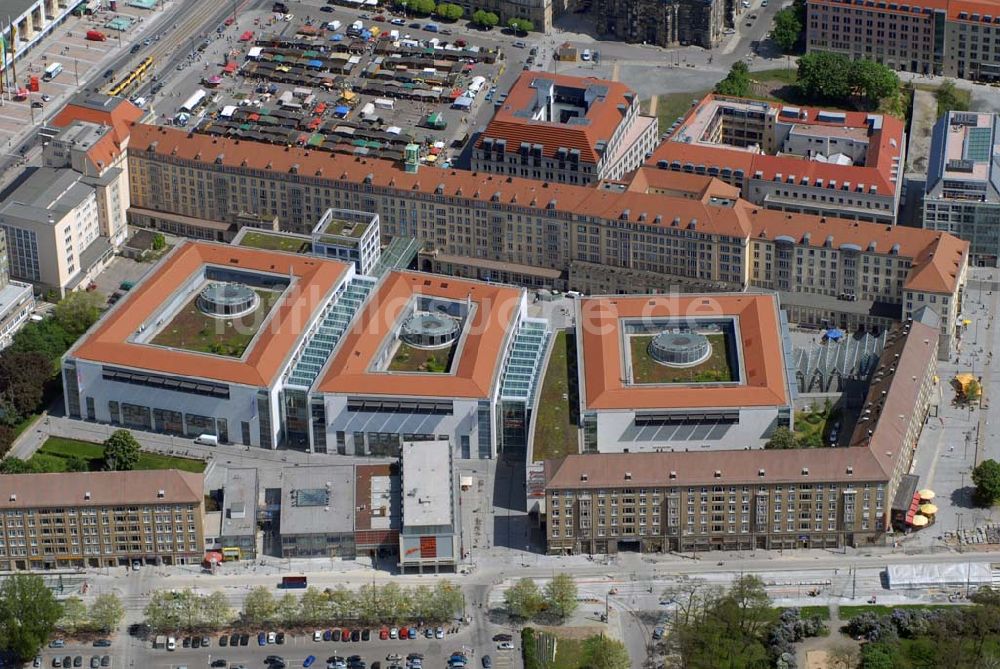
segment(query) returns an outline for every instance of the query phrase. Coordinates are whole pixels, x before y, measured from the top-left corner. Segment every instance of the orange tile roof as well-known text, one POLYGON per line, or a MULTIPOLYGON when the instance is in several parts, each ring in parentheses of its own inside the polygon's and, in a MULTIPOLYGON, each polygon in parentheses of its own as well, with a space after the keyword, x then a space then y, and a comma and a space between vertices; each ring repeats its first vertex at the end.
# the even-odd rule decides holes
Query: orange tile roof
POLYGON ((711 176, 671 171, 641 166, 628 177, 627 190, 645 193, 656 193, 678 197, 698 199, 705 202, 707 198, 716 197, 735 200, 739 198, 740 189, 711 176))
POLYGON ((108 136, 95 144, 88 153, 95 162, 102 161, 107 166, 113 158, 118 156, 127 144, 131 127, 143 116, 144 112, 126 99, 120 99, 106 109, 97 109, 91 106, 69 102, 50 120, 51 126, 64 127, 75 121, 82 121, 111 127, 113 132, 108 144, 104 143, 108 136))
MULTIPOLYGON (((902 120, 883 113, 881 129, 869 131, 868 119, 872 114, 865 112, 844 112, 844 121, 824 121, 818 117, 823 108, 803 107, 767 102, 768 108, 779 113, 782 108, 793 108, 805 114, 805 120, 798 120, 777 116, 781 122, 812 126, 820 130, 825 126, 831 129, 854 128, 864 129, 868 136, 869 145, 864 165, 845 166, 820 162, 793 155, 774 156, 726 146, 679 142, 669 138, 656 148, 646 164, 653 167, 660 161, 699 164, 721 168, 742 169, 746 179, 757 178, 770 181, 779 173, 785 178, 794 174, 797 182, 803 177, 809 177, 810 183, 822 178, 825 184, 834 179, 839 185, 846 181, 854 185, 877 186, 880 194, 889 195, 895 192, 897 185, 892 180, 897 168, 894 160, 902 158, 904 127, 902 120), (761 177, 754 177, 757 171, 763 172, 761 177)), ((688 112, 672 136, 678 135, 687 125, 689 121, 709 103, 728 98, 710 93, 688 112)))
POLYGON ((641 296, 610 296, 585 298, 577 301, 577 331, 581 333, 580 356, 583 373, 583 398, 586 409, 655 409, 668 407, 701 408, 752 406, 782 406, 789 402, 776 300, 773 296, 742 294, 703 294, 697 295, 641 296), (621 318, 705 317, 734 317, 738 319, 744 377, 738 385, 703 385, 625 384, 622 365, 627 352, 622 350, 621 318))
POLYGON ((189 241, 178 246, 110 311, 69 353, 72 357, 138 369, 263 387, 270 386, 285 365, 313 316, 335 288, 350 266, 344 263, 310 256, 260 250, 199 241, 189 241), (206 265, 216 265, 294 276, 295 280, 264 322, 244 359, 131 342, 130 338, 143 326, 154 322, 161 307, 185 280, 206 265))
MULTIPOLYGON (((550 207, 554 211, 619 221, 626 210, 634 223, 645 213, 645 226, 671 226, 675 216, 684 224, 697 218, 699 232, 741 238, 789 234, 802 241, 805 232, 812 232, 810 244, 820 247, 827 235, 834 235, 835 245, 847 241, 867 245, 874 240, 882 253, 899 243, 901 255, 914 258, 943 234, 964 245, 947 233, 921 229, 896 227, 762 209, 741 200, 735 206, 718 207, 696 200, 627 190, 623 192, 589 186, 549 183, 529 179, 421 166, 418 173, 408 173, 392 161, 321 152, 295 147, 280 150, 272 145, 209 136, 153 125, 137 124, 132 130, 128 151, 140 157, 145 151, 200 162, 211 168, 217 160, 228 166, 287 174, 296 165, 300 174, 358 185, 370 177, 373 189, 394 189, 396 197, 409 198, 412 191, 431 195, 440 188, 442 196, 500 205, 513 205, 543 212, 550 207)), ((712 151, 733 152, 708 147, 712 151)), ((927 262, 940 262, 928 256, 927 262)))
POLYGON ((135 504, 202 504, 204 474, 170 469, 105 472, 79 472, 7 475, 0 476, 0 509, 68 507, 101 507, 135 504))
POLYGON ((542 144, 544 156, 554 157, 559 147, 579 150, 582 162, 597 163, 601 157, 595 148, 599 141, 610 142, 615 130, 626 114, 617 108, 620 104, 627 107, 638 102, 635 92, 622 83, 590 77, 581 77, 526 71, 520 75, 511 88, 503 105, 497 110, 478 140, 479 147, 485 138, 506 139, 508 152, 516 152, 522 142, 542 144), (585 117, 590 123, 585 125, 566 124, 519 117, 514 113, 529 107, 535 99, 537 92, 531 83, 537 80, 548 80, 559 86, 574 88, 586 88, 590 86, 602 86, 608 90, 604 99, 592 103, 585 117))
POLYGON ((355 324, 349 329, 315 388, 321 392, 341 394, 476 398, 489 398, 500 374, 504 347, 513 330, 523 294, 522 289, 415 272, 392 272, 382 281, 361 312, 355 324), (469 299, 477 306, 472 318, 467 324, 458 359, 453 364, 454 373, 416 373, 375 371, 369 368, 413 296, 424 295, 462 301, 469 299))
POLYGON ((552 489, 589 489, 619 486, 638 487, 661 487, 667 485, 710 485, 869 481, 882 482, 890 480, 900 457, 909 457, 901 445, 907 443, 908 422, 898 418, 920 412, 920 390, 929 362, 936 357, 938 330, 913 321, 892 331, 887 346, 880 357, 879 370, 886 372, 868 390, 864 406, 873 406, 872 419, 867 423, 859 421, 848 448, 834 448, 777 450, 732 450, 571 455, 561 460, 550 460, 545 463, 546 487, 552 489))
POLYGON ((808 0, 808 4, 823 4, 835 6, 848 5, 855 11, 864 11, 874 13, 888 13, 921 16, 922 12, 915 14, 911 11, 907 11, 903 7, 913 7, 930 10, 945 11, 949 20, 981 23, 984 16, 989 16, 996 20, 1000 15, 1000 9, 994 0, 915 0, 911 2, 902 2, 891 6, 884 4, 877 7, 869 5, 858 5, 848 0, 808 0), (970 17, 975 13, 981 18, 976 22, 970 17), (964 18, 959 18, 963 12, 968 15, 964 18))
POLYGON ((853 244, 866 252, 874 242, 876 252, 888 255, 897 244, 899 256, 911 258, 911 266, 904 285, 905 289, 927 292, 952 293, 957 289, 960 270, 968 260, 969 243, 947 233, 915 228, 874 224, 802 214, 795 214, 759 208, 742 202, 738 206, 746 207, 751 222, 753 238, 773 240, 780 235, 791 236, 798 243, 820 248, 824 246, 828 237, 832 237, 831 246, 838 249, 844 244, 853 244))

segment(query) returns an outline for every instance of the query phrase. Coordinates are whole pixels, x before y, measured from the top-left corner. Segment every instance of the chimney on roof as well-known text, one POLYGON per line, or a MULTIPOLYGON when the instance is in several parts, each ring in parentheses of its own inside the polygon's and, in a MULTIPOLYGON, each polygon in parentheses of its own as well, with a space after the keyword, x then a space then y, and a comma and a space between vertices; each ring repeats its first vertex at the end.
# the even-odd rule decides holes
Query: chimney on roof
POLYGON ((160 498, 164 498, 165 496, 165 490, 163 489, 159 489, 157 492, 157 497, 160 498))
POLYGON ((91 498, 91 493, 90 491, 86 491, 84 495, 84 499, 86 500, 90 500, 91 498))
POLYGON ((722 474, 721 470, 715 470, 714 475, 715 478, 721 478, 722 474))
POLYGON ((764 477, 766 474, 766 470, 762 468, 758 470, 758 476, 760 477, 764 477))
POLYGON ((583 483, 584 482, 588 481, 588 474, 584 473, 581 473, 580 475, 580 479, 583 483))
POLYGON ((675 471, 670 471, 669 475, 669 479, 671 480, 675 480, 677 477, 677 472, 675 471))
POLYGON ((632 480, 632 473, 630 472, 626 472, 625 475, 625 480, 632 480))
POLYGON ((801 474, 804 476, 808 476, 809 475, 809 471, 808 467, 803 467, 801 470, 801 474))
POLYGON ((9 499, 10 502, 16 502, 16 495, 15 493, 11 493, 9 499))

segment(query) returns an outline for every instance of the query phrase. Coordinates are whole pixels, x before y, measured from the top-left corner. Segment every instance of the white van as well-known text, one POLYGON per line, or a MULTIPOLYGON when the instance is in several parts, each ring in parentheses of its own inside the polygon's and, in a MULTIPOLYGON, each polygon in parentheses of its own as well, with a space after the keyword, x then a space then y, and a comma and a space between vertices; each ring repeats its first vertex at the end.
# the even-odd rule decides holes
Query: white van
POLYGON ((194 441, 194 443, 202 445, 213 446, 219 446, 219 440, 217 436, 212 434, 200 434, 194 441))
POLYGON ((168 638, 166 645, 166 649, 169 651, 176 651, 176 639, 172 636, 168 638))
POLYGON ((327 24, 327 28, 332 31, 338 31, 342 25, 341 21, 337 20, 333 20, 327 24))
POLYGON ((591 59, 591 52, 589 49, 585 49, 582 53, 580 58, 584 61, 590 61, 591 59))

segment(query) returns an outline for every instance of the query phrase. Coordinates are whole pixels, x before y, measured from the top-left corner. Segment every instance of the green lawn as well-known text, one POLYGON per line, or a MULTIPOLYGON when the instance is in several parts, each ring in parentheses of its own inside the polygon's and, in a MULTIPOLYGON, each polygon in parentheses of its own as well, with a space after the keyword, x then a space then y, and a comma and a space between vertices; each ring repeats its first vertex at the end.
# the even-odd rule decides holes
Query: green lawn
POLYGON ((712 90, 710 89, 700 91, 673 93, 667 93, 658 96, 658 100, 656 114, 658 118, 660 132, 665 133, 676 120, 684 115, 691 109, 693 102, 699 101, 712 90))
POLYGON ((295 253, 304 253, 308 251, 310 246, 310 242, 304 239, 283 235, 273 234, 269 234, 265 232, 247 232, 241 240, 240 245, 242 246, 266 250, 270 250, 283 251, 295 253))
POLYGON ((554 662, 547 665, 547 669, 577 669, 583 665, 583 652, 584 640, 560 638, 556 641, 556 654, 554 662))
POLYGON ((841 620, 849 620, 859 615, 866 613, 874 613, 878 615, 889 615, 895 610, 903 609, 916 610, 924 609, 929 610, 949 608, 953 605, 918 604, 916 605, 900 605, 890 606, 865 604, 867 605, 843 606, 839 606, 839 616, 841 620))
MULTIPOLYGON (((99 471, 103 468, 104 448, 102 444, 58 437, 49 437, 38 451, 34 454, 29 462, 45 463, 48 471, 66 471, 66 458, 77 457, 87 460, 90 471, 99 471)), ((205 468, 205 461, 189 458, 180 458, 144 451, 140 455, 136 470, 175 469, 193 472, 202 472, 205 468)))
POLYGON ((799 608, 800 614, 803 619, 818 617, 822 620, 826 621, 830 620, 830 608, 827 606, 804 606, 799 608))
POLYGON ((238 318, 216 318, 203 313, 196 303, 196 296, 177 312, 173 319, 153 338, 151 343, 163 346, 232 357, 241 357, 249 344, 267 318, 274 304, 280 299, 282 292, 273 290, 254 289, 260 298, 258 306, 251 314, 238 318))
MULTIPOLYGON (((535 420, 533 460, 537 461, 559 458, 578 452, 577 428, 571 419, 572 414, 570 404, 573 399, 570 395, 569 386, 568 334, 560 331, 555 338, 549 361, 540 392, 535 420)), ((572 361, 575 370, 575 355, 572 361)))
POLYGON ((794 422, 794 434, 800 447, 813 448, 824 447, 827 443, 828 426, 839 420, 842 413, 838 410, 829 411, 825 408, 818 408, 811 412, 803 411, 796 412, 794 422))
POLYGON ((785 68, 777 68, 768 70, 754 71, 750 72, 750 77, 755 80, 760 82, 769 81, 776 81, 788 84, 794 84, 797 80, 797 67, 792 67, 791 69, 785 68))
POLYGON ((646 383, 655 384, 729 382, 735 379, 727 357, 727 336, 723 334, 706 335, 712 347, 711 355, 706 361, 696 366, 683 368, 663 365, 652 358, 648 352, 648 346, 655 335, 633 335, 629 337, 633 382, 639 384, 646 383))
POLYGON ((413 347, 405 343, 401 343, 388 366, 389 371, 432 373, 445 373, 449 370, 457 343, 446 349, 430 350, 413 347))

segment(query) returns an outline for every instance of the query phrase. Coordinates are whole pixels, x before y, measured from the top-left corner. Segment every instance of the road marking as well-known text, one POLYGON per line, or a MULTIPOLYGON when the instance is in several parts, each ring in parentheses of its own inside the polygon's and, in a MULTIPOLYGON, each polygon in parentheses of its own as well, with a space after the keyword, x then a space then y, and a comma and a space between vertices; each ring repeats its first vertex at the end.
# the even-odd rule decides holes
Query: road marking
POLYGON ((616 82, 619 80, 620 66, 619 62, 615 61, 612 69, 611 80, 616 82))

